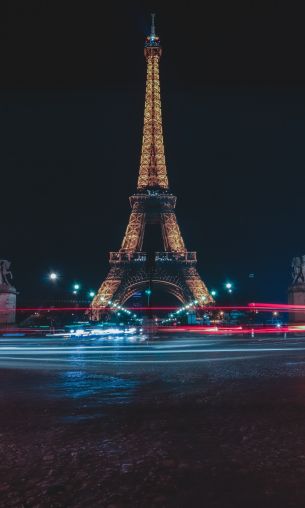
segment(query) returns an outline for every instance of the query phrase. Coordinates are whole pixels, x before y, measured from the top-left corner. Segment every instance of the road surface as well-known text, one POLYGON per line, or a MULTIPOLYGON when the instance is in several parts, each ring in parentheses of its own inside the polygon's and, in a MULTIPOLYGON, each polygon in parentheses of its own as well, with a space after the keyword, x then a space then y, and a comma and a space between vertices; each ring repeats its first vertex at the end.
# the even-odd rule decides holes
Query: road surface
POLYGON ((71 507, 93 506, 110 507, 189 507, 193 506, 222 507, 274 507, 305 506, 305 338, 261 337, 255 338, 207 336, 191 333, 166 333, 153 336, 110 337, 106 339, 22 338, 0 337, 0 505, 7 507, 71 507))

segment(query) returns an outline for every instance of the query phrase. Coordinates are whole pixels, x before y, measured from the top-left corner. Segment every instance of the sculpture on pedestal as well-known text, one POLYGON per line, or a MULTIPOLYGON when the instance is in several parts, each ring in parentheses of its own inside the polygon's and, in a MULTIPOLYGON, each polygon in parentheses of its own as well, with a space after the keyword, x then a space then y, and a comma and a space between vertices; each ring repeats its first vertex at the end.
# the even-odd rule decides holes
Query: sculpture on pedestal
POLYGON ((10 268, 11 263, 7 260, 0 260, 0 324, 11 324, 15 323, 16 305, 16 290, 11 283, 13 277, 10 268))
POLYGON ((305 255, 301 256, 298 256, 293 258, 292 263, 292 278, 293 280, 292 285, 294 285, 300 283, 305 283, 305 255))
POLYGON ((304 306, 304 312, 302 308, 297 311, 290 313, 289 317, 289 321, 294 322, 305 322, 305 255, 300 256, 295 256, 292 260, 292 265, 291 263, 292 271, 292 283, 288 291, 288 301, 290 305, 299 306, 304 306))
POLYGON ((9 269, 11 264, 9 261, 5 260, 0 260, 0 285, 6 285, 10 287, 11 287, 11 285, 8 279, 9 276, 11 280, 13 278, 12 273, 9 269))

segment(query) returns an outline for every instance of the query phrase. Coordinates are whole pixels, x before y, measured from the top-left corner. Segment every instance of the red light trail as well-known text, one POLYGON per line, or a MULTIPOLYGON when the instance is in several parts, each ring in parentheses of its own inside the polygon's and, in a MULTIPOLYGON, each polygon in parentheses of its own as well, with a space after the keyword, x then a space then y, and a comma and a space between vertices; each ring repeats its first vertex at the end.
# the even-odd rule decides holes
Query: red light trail
MULTIPOLYGON (((286 312, 301 311, 305 311, 305 305, 296 305, 273 303, 249 303, 248 305, 220 306, 216 305, 208 306, 190 306, 188 310, 190 309, 206 311, 216 311, 214 310, 226 311, 241 310, 250 312, 257 311, 265 312, 272 311, 286 312)), ((70 311, 77 312, 95 310, 91 307, 18 307, 17 306, 16 311, 25 312, 59 312, 70 311)), ((179 307, 171 306, 138 306, 136 307, 124 307, 124 309, 132 311, 169 311, 173 312, 179 310, 179 307)), ((117 307, 107 307, 104 309, 115 312, 122 310, 117 307)), ((0 309, 0 312, 7 312, 7 309, 0 309)))
POLYGON ((211 335, 226 335, 230 334, 239 335, 247 335, 251 334, 253 335, 262 334, 297 333, 305 333, 305 324, 303 325, 285 325, 278 327, 272 327, 263 325, 254 327, 248 326, 243 327, 241 326, 194 326, 190 325, 180 326, 168 326, 158 327, 158 331, 163 332, 171 332, 175 333, 184 332, 193 332, 211 335))

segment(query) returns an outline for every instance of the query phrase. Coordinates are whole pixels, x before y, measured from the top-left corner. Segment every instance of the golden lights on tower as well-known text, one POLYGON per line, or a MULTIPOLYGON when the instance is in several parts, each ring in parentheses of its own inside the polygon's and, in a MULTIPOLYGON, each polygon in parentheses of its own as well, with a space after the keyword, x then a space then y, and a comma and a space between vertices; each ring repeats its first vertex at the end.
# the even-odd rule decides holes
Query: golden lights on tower
POLYGON ((142 148, 137 190, 148 188, 155 188, 168 189, 168 181, 164 150, 162 123, 162 117, 160 91, 159 66, 159 62, 162 52, 160 44, 160 39, 155 35, 154 18, 153 19, 151 35, 146 38, 144 52, 147 63, 146 91, 145 100, 144 120, 142 148))

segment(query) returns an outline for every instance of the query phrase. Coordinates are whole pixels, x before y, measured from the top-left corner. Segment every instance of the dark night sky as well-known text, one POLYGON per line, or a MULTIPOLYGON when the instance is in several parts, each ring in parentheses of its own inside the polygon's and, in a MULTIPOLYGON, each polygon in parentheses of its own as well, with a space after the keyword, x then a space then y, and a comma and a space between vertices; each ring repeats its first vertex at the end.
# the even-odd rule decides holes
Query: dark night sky
POLYGON ((172 191, 178 196, 177 215, 188 249, 198 251, 200 272, 210 288, 217 288, 228 278, 234 280, 241 295, 249 282, 248 273, 255 273, 253 299, 285 301, 292 255, 305 254, 304 173, 305 164, 304 23, 299 2, 189 2, 181 9, 171 2, 100 2, 43 2, 30 0, 26 2, 10 1, 0 7, 1 94, 0 137, 1 190, 0 207, 1 233, 0 258, 12 259, 16 285, 24 299, 44 291, 47 286, 44 276, 53 268, 62 274, 62 287, 68 287, 75 279, 96 290, 107 271, 107 253, 120 247, 129 212, 128 196, 135 190, 139 161, 145 85, 145 61, 143 55, 143 38, 149 27, 149 12, 157 11, 157 28, 164 50, 161 62, 161 85, 166 155, 172 191))

